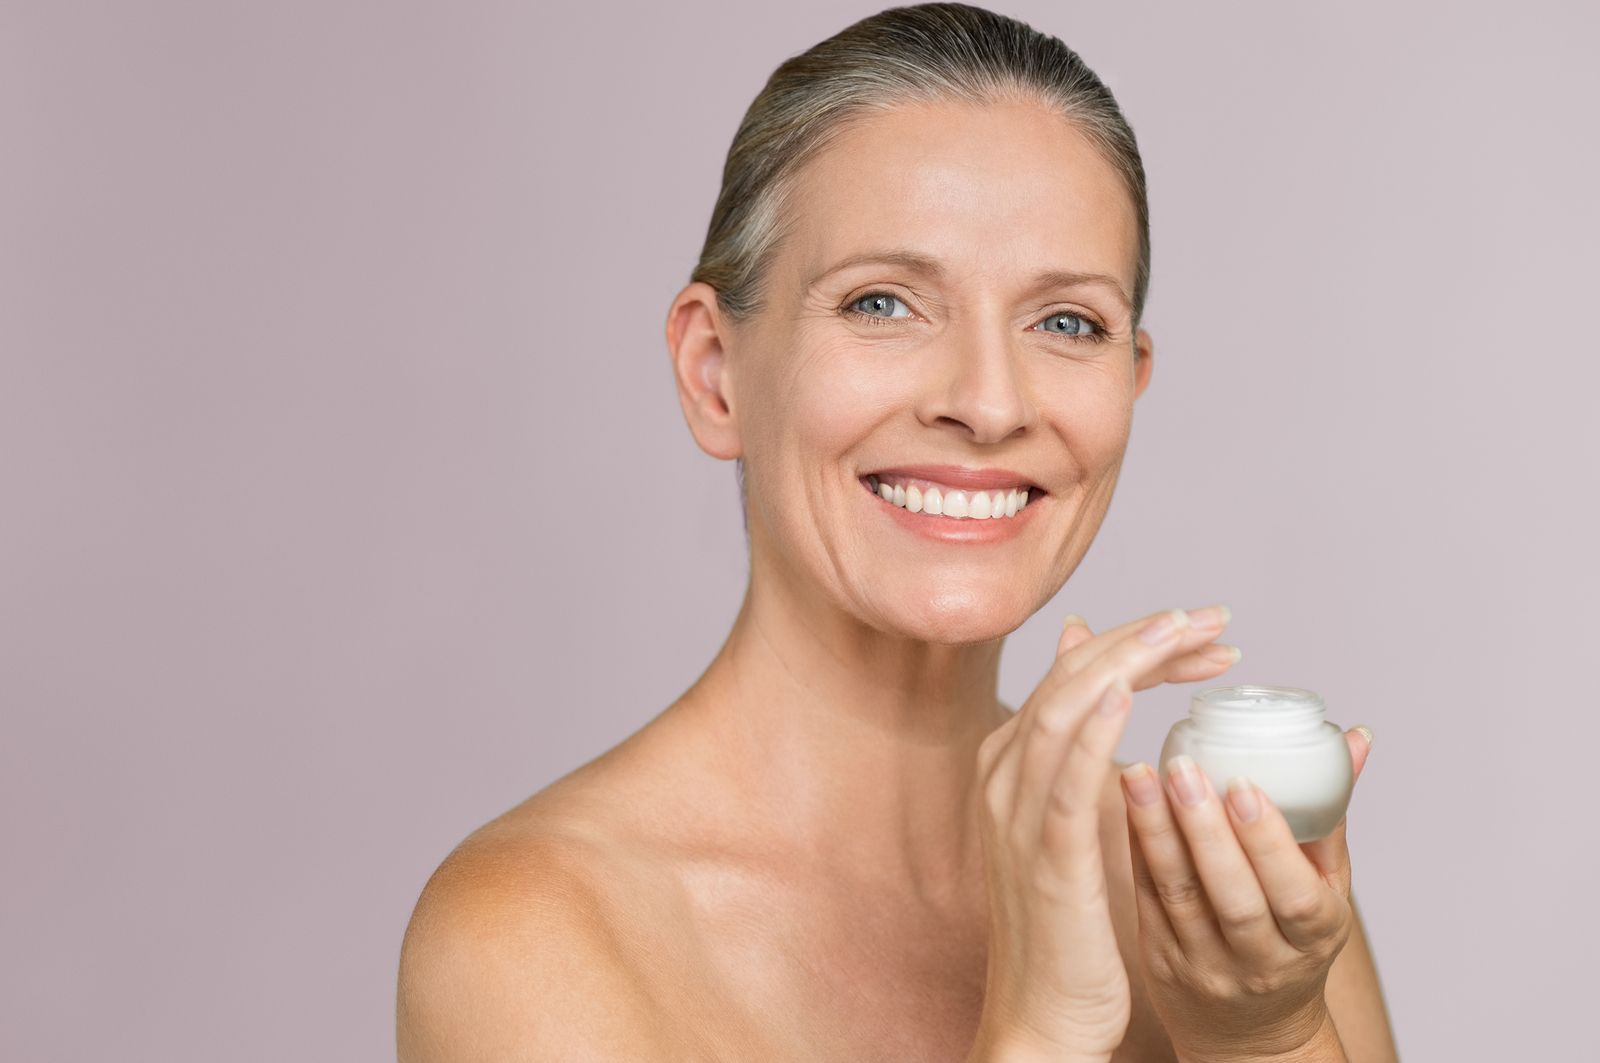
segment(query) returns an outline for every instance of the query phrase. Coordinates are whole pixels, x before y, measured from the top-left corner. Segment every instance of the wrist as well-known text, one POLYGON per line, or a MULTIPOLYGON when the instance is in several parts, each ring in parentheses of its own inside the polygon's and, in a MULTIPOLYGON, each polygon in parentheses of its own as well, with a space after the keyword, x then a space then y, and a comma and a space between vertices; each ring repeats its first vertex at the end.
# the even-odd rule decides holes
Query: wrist
POLYGON ((1176 1050, 1180 1063, 1349 1063, 1332 1018, 1324 1003, 1319 1001, 1317 1007, 1298 1016, 1292 1024, 1270 1038, 1204 1052, 1176 1050))
POLYGON ((965 1063, 1110 1063, 1111 1053, 1085 1053, 1037 1043, 1012 1036, 992 1036, 981 1032, 967 1056, 965 1063))
POLYGON ((998 1044, 985 1047, 975 1046, 966 1059, 966 1063, 1110 1063, 1110 1055, 1097 1055, 1093 1056, 1046 1051, 1038 1047, 1015 1044, 998 1044))

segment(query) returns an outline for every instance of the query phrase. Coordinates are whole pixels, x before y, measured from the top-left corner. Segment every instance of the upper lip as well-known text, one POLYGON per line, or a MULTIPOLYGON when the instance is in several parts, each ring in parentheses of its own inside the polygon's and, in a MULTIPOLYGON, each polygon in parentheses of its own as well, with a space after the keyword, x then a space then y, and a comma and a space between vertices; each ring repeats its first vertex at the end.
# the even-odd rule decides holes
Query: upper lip
POLYGON ((918 464, 890 467, 873 470, 863 476, 877 476, 894 475, 934 481, 954 487, 978 490, 1021 486, 1038 487, 1030 478, 1012 470, 1000 468, 973 468, 964 466, 941 464, 918 464))

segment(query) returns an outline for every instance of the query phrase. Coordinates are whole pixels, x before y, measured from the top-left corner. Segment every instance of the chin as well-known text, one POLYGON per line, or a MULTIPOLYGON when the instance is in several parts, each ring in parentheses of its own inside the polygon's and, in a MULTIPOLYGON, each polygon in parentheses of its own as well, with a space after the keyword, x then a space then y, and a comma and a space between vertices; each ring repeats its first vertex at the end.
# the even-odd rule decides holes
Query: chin
POLYGON ((1018 629, 1032 613, 1015 597, 999 600, 992 594, 953 592, 918 601, 900 601, 887 618, 895 629, 912 638, 945 645, 971 644, 995 641, 1018 629))

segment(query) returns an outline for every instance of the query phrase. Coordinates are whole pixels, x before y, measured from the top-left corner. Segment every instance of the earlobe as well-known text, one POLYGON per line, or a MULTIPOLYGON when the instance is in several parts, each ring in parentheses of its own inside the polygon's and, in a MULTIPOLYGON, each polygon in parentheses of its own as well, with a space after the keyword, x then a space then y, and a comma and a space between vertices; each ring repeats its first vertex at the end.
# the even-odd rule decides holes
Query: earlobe
POLYGON ((667 315, 666 336, 681 405, 692 434, 703 450, 715 457, 727 460, 742 456, 742 446, 733 409, 731 382, 727 367, 727 344, 730 332, 717 303, 715 288, 697 281, 687 286, 675 299, 667 315))
POLYGON ((1145 329, 1138 328, 1135 335, 1135 360, 1134 364, 1135 380, 1134 397, 1139 397, 1148 386, 1153 368, 1153 339, 1145 329))

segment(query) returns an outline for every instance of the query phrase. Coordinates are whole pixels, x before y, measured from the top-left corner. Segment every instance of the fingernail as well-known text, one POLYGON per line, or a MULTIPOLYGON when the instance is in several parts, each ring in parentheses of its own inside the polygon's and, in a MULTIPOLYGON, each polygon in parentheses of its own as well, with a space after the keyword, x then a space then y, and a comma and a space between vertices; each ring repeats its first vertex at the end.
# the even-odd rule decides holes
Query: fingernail
POLYGON ((1369 746, 1373 744, 1373 733, 1370 728, 1364 725, 1357 725, 1354 729, 1360 731, 1365 737, 1369 746))
POLYGON ((1223 664, 1235 664, 1242 658, 1242 650, 1236 645, 1214 643, 1207 646, 1200 651, 1203 656, 1216 663, 1223 664))
POLYGON ((1244 776, 1234 776, 1227 781, 1228 800, 1240 820, 1247 823, 1256 821, 1260 814, 1260 806, 1253 787, 1244 776))
POLYGON ((1160 788, 1153 770, 1142 761, 1123 769, 1122 776, 1126 781, 1131 798, 1135 804, 1142 807, 1155 803, 1160 797, 1160 788))
POLYGON ((1182 628, 1188 626, 1188 616, 1182 609, 1173 609, 1150 622, 1140 633, 1141 640, 1150 645, 1158 645, 1174 636, 1182 628))
POLYGON ((1065 618, 1062 625, 1062 631, 1075 624, 1087 627, 1088 625, 1086 619, 1074 613, 1075 614, 1068 614, 1065 618))
POLYGON ((1168 763, 1169 776, 1176 794, 1183 805, 1192 807, 1201 804, 1205 797, 1205 790, 1196 765, 1192 758, 1185 754, 1178 754, 1170 759, 1168 763))
POLYGON ((1188 614, 1194 627, 1215 627, 1225 626, 1231 619, 1231 611, 1228 606, 1220 604, 1195 610, 1190 610, 1188 614))

